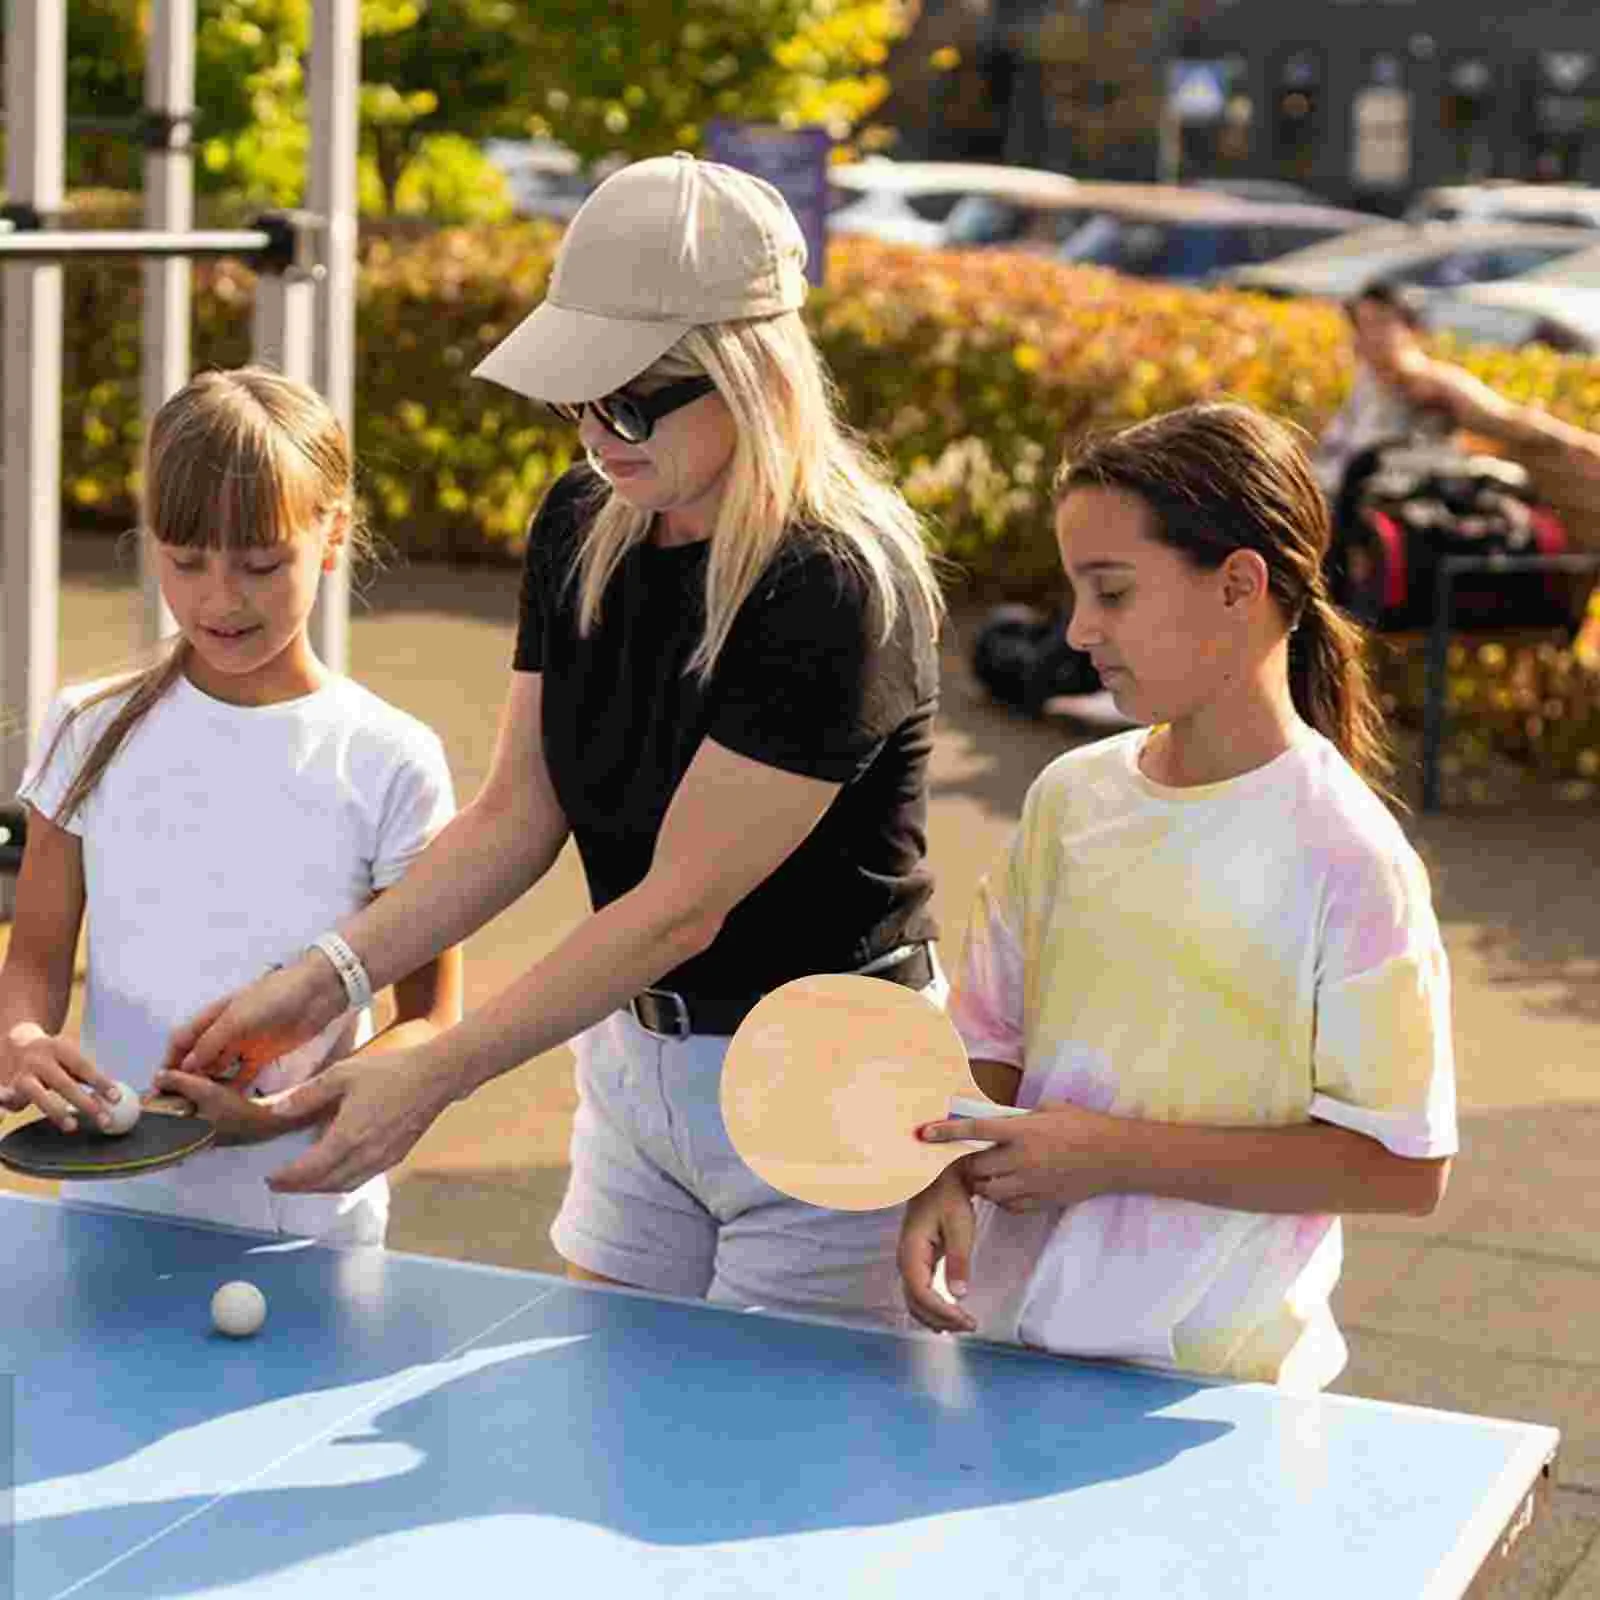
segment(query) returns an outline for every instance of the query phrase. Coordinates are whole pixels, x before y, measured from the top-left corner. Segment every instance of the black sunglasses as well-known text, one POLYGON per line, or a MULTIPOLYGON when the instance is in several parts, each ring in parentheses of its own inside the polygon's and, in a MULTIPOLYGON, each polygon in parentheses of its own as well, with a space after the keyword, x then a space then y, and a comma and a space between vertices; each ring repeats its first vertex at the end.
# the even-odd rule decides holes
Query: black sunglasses
POLYGON ((649 439, 657 422, 673 412, 714 391, 715 385, 708 376, 697 376, 674 382, 645 395, 632 394, 623 389, 596 400, 574 404, 547 402, 547 408, 564 421, 578 425, 585 410, 592 410, 601 423, 622 442, 637 445, 649 439))

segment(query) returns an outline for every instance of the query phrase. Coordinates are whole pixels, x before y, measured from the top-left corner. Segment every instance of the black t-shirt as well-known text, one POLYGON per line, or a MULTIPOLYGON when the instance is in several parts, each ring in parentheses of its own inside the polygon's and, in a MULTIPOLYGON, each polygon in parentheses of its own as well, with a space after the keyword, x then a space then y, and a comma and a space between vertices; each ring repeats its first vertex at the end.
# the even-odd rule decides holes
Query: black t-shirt
MULTIPOLYGON (((712 946, 657 982, 689 996, 750 996, 807 973, 852 970, 908 941, 931 939, 936 931, 927 906, 933 883, 925 865, 926 779, 938 685, 936 644, 910 603, 902 604, 894 631, 880 646, 864 582, 796 528, 743 604, 708 683, 684 669, 702 634, 707 541, 664 547, 645 542, 629 552, 608 584, 599 623, 580 638, 573 562, 595 500, 596 479, 580 465, 555 484, 531 526, 524 569, 514 667, 543 674, 543 749, 554 787, 577 842, 595 909, 614 901, 645 878, 668 804, 703 739, 786 771, 843 785, 825 815, 803 843, 729 914, 712 946)), ((751 820, 730 815, 730 831, 751 820)))

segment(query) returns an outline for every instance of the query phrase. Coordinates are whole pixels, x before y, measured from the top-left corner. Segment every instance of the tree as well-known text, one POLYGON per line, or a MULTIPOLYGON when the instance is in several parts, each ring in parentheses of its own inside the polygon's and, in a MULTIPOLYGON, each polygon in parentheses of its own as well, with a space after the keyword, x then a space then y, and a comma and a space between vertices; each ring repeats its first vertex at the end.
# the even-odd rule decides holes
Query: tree
POLYGON ((586 0, 553 0, 527 8, 519 27, 517 70, 528 113, 523 132, 554 137, 588 160, 620 153, 635 158, 700 147, 706 123, 718 118, 826 126, 844 138, 886 97, 889 84, 882 70, 891 44, 905 31, 915 7, 911 0, 678 0, 671 5, 635 0, 616 7, 586 0))
MULTIPOLYGON (((707 122, 719 117, 823 125, 844 137, 882 101, 889 89, 883 69, 890 43, 904 32, 917 0, 513 0, 362 0, 364 204, 381 211, 420 207, 452 193, 459 208, 504 190, 477 146, 488 137, 554 137, 587 160, 616 155, 633 158, 700 146, 707 122)), ((238 191, 256 203, 292 203, 299 198, 307 141, 305 67, 313 0, 197 0, 196 56, 199 175, 203 187, 238 191)), ((73 113, 136 115, 140 108, 149 0, 73 0, 69 8, 70 108, 73 113)), ((94 152, 88 139, 75 139, 75 181, 137 182, 139 143, 127 136, 94 152)))

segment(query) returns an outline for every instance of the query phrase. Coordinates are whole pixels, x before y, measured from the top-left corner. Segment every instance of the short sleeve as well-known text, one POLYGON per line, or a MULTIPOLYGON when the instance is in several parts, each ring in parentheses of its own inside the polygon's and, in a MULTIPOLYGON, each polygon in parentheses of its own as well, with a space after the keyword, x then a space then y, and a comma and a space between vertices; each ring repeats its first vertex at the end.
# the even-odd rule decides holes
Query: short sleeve
POLYGON ((415 859, 454 815, 455 803, 452 779, 441 742, 431 729, 419 728, 417 737, 391 779, 381 812, 378 843, 373 865, 373 883, 375 890, 385 890, 398 881, 415 859))
POLYGON ((1458 1149, 1449 968, 1422 864, 1409 855, 1392 861, 1367 861, 1342 868, 1329 894, 1316 1003, 1312 1116, 1373 1137, 1394 1153, 1414 1157, 1451 1156, 1458 1149))
POLYGON ((596 480, 587 467, 579 466, 564 474, 551 488, 535 514, 528 533, 519 592, 518 625, 513 657, 513 669, 522 672, 544 671, 546 632, 559 587, 566 581, 586 507, 593 502, 596 480))
MULTIPOLYGON (((89 718, 73 714, 79 698, 63 692, 52 700, 16 796, 53 822, 89 749, 89 718)), ((81 808, 74 817, 59 824, 76 835, 82 835, 83 822, 81 808)))
POLYGON ((951 989, 949 1012, 971 1059, 1002 1062, 1021 1069, 1024 1065, 1024 954, 1019 930, 1023 924, 1012 897, 1018 844, 1014 841, 1008 852, 978 887, 951 989))
POLYGON ((820 550, 782 560, 776 574, 762 580, 742 608, 715 670, 708 737, 740 755, 800 775, 842 785, 871 763, 891 733, 913 713, 922 697, 915 626, 909 603, 902 603, 892 636, 880 643, 865 581, 820 550))

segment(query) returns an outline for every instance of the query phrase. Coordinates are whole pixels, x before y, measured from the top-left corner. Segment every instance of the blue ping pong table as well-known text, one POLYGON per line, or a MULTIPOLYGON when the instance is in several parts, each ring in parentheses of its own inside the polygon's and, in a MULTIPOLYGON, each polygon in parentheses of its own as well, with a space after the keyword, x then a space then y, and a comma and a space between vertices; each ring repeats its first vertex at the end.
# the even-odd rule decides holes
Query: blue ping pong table
POLYGON ((350 1252, 7 1193, 0 1196, 6 1266, 0 1302, 0 1421, 11 1420, 12 1561, 16 1600, 173 1596, 447 1600, 453 1593, 711 1597, 927 1596, 1382 1597, 1456 1596, 1522 1519, 1558 1440, 1549 1428, 1330 1396, 1293 1398, 1267 1386, 1214 1383, 985 1345, 788 1319, 375 1249, 350 1252), (209 1328, 213 1287, 238 1276, 256 1282, 269 1298, 268 1324, 253 1340, 229 1341, 209 1328))

